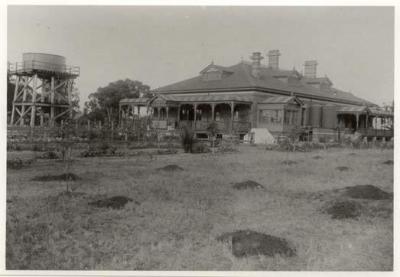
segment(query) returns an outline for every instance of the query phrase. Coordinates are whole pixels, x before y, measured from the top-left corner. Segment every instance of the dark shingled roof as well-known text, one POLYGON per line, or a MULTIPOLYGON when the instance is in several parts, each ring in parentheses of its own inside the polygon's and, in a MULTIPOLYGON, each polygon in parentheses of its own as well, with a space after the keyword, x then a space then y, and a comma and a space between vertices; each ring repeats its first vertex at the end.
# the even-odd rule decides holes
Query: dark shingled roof
POLYGON ((303 80, 292 77, 300 74, 294 70, 279 70, 262 66, 261 69, 260 78, 256 78, 251 75, 251 64, 247 62, 241 62, 235 65, 227 67, 213 65, 214 67, 231 73, 218 80, 204 81, 201 75, 162 87, 155 89, 153 92, 161 94, 173 94, 197 92, 222 91, 232 91, 247 90, 266 91, 273 92, 284 95, 290 95, 294 92, 296 96, 303 97, 309 97, 315 99, 331 101, 359 105, 371 105, 376 106, 375 104, 361 98, 357 97, 350 93, 342 91, 332 87, 322 88, 317 88, 307 84, 303 80), (277 76, 288 76, 288 81, 286 82, 278 79, 277 76))

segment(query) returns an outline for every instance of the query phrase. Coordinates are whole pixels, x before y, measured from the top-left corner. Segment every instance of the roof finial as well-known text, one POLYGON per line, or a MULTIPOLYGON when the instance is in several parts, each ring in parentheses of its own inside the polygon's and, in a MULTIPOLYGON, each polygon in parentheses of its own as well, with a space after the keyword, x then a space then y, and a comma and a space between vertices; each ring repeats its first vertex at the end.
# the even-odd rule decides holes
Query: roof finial
POLYGON ((214 59, 211 60, 211 65, 214 65, 214 59))

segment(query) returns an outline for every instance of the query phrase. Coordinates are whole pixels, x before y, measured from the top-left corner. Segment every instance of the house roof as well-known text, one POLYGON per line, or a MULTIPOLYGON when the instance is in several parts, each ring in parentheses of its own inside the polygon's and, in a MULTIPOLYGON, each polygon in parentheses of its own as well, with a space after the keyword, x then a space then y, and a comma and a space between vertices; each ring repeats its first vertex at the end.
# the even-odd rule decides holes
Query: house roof
POLYGON ((162 87, 155 89, 154 92, 162 94, 175 93, 188 93, 214 91, 231 91, 248 90, 269 91, 285 95, 290 95, 294 92, 297 96, 308 97, 317 99, 359 105, 375 105, 375 104, 355 96, 351 93, 342 91, 332 87, 324 88, 317 88, 310 85, 298 78, 291 78, 289 82, 285 82, 275 77, 281 76, 290 76, 297 75, 295 70, 283 70, 262 66, 260 70, 260 78, 253 77, 251 73, 251 64, 244 61, 232 66, 226 67, 215 65, 212 66, 231 73, 221 79, 204 82, 201 75, 162 87))
POLYGON ((292 96, 278 96, 274 97, 270 97, 261 102, 261 103, 268 104, 282 104, 295 103, 302 104, 302 101, 297 98, 298 97, 292 96))

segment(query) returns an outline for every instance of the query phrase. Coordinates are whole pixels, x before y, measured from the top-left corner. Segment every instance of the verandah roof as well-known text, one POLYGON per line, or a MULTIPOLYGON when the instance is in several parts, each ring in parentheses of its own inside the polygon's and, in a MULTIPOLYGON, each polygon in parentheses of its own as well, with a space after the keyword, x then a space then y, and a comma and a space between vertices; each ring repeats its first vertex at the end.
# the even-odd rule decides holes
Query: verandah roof
POLYGON ((355 106, 345 106, 338 108, 337 113, 338 114, 358 114, 367 113, 372 116, 374 116, 393 117, 393 113, 390 112, 378 107, 355 106))
POLYGON ((367 107, 365 106, 344 106, 337 109, 337 114, 358 114, 362 113, 367 112, 367 107))
POLYGON ((174 104, 195 102, 199 103, 220 102, 242 102, 249 103, 253 102, 252 98, 248 96, 238 95, 181 95, 177 96, 167 95, 158 95, 151 99, 145 98, 121 99, 120 104, 146 105, 152 105, 153 103, 158 105, 162 103, 166 104, 168 102, 174 104))
POLYGON ((175 96, 176 101, 183 102, 246 102, 250 103, 253 102, 252 98, 248 96, 238 95, 183 95, 179 96, 175 96))

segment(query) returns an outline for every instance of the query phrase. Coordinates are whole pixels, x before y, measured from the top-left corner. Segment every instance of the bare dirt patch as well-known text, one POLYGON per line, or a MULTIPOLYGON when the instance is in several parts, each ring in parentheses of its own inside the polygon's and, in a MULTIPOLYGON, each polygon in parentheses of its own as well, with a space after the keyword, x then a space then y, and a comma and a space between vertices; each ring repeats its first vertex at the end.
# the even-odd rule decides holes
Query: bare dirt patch
POLYGON ((383 164, 388 165, 393 165, 394 163, 394 161, 392 160, 388 160, 384 162, 383 163, 383 164))
POLYGON ((337 169, 336 170, 343 172, 344 171, 348 171, 351 169, 349 167, 345 166, 339 166, 335 168, 337 169))
POLYGON ((335 201, 331 203, 328 204, 324 211, 330 215, 332 219, 339 219, 356 218, 360 216, 361 214, 361 205, 358 203, 354 201, 349 201, 345 200, 347 201, 335 201))
POLYGON ((181 171, 185 170, 181 167, 177 165, 173 164, 169 165, 167 165, 163 167, 157 169, 160 171, 173 172, 177 171, 181 171))
POLYGON ((239 182, 234 184, 233 187, 233 188, 238 190, 251 189, 263 189, 264 187, 264 186, 256 182, 251 180, 246 180, 248 181, 239 182))
POLYGON ((355 185, 357 186, 352 186, 344 188, 344 194, 349 197, 358 199, 362 199, 379 200, 390 199, 392 198, 392 194, 382 190, 379 188, 375 186, 371 185, 355 185))
POLYGON ((44 182, 51 181, 75 181, 80 179, 80 177, 73 173, 63 173, 65 174, 57 175, 47 175, 37 176, 33 178, 32 177, 32 181, 40 181, 44 182))
POLYGON ((290 257, 295 255, 296 253, 295 249, 290 246, 286 239, 273 236, 249 230, 241 230, 233 232, 225 233, 217 238, 218 242, 219 241, 231 243, 232 247, 232 254, 237 257, 242 257, 259 255, 272 256, 278 255, 290 257))
POLYGON ((89 205, 94 206, 99 208, 103 208, 122 209, 128 202, 132 202, 134 200, 133 199, 123 196, 115 196, 113 197, 102 199, 88 203, 89 205))

